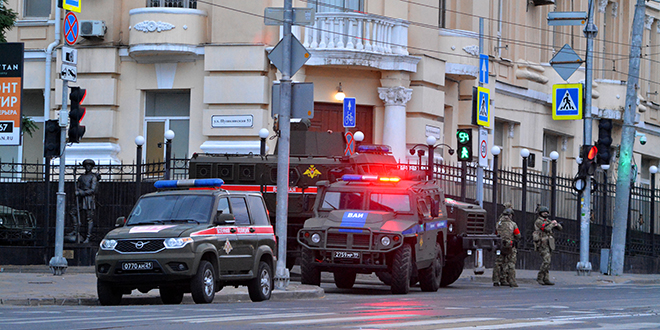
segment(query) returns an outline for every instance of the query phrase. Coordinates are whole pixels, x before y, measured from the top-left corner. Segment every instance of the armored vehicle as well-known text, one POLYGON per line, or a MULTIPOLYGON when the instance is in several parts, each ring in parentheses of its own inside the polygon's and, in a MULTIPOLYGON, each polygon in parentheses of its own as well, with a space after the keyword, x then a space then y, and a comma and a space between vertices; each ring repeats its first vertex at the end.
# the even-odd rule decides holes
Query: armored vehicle
POLYGON ((190 293, 195 303, 211 303, 216 293, 226 285, 247 285, 251 301, 269 300, 272 291, 276 241, 262 196, 258 193, 230 192, 220 188, 223 182, 219 179, 203 179, 199 180, 165 180, 154 183, 159 191, 141 196, 128 218, 121 217, 117 219, 117 228, 108 233, 101 242, 96 258, 97 289, 100 303, 104 305, 116 305, 120 303, 123 294, 129 294, 134 288, 145 293, 155 288, 159 288, 161 300, 167 304, 177 304, 182 301, 184 293, 190 293))
POLYGON ((423 291, 435 291, 454 282, 460 277, 468 251, 483 248, 491 250, 499 248, 498 236, 484 234, 486 212, 477 206, 453 203, 450 207, 459 218, 449 218, 447 211, 447 202, 439 182, 434 180, 402 180, 397 177, 378 175, 345 174, 338 183, 318 182, 318 197, 314 206, 314 217, 305 221, 304 226, 297 234, 297 239, 302 247, 300 262, 301 266, 301 280, 303 284, 320 285, 320 271, 333 272, 336 286, 340 288, 350 288, 354 285, 357 273, 369 274, 375 272, 382 281, 390 286, 393 293, 404 294, 409 292, 410 286, 418 282, 423 291))
POLYGON ((34 216, 31 212, 23 210, 18 210, 5 206, 0 206, 0 243, 9 244, 26 244, 29 242, 34 240, 34 232, 36 225, 36 221, 34 216))

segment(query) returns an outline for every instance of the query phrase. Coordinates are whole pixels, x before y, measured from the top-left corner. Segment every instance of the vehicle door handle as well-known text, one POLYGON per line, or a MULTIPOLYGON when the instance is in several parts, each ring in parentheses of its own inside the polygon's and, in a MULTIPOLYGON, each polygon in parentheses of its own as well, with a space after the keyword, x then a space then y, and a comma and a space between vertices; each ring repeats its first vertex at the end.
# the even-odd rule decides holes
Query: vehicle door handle
POLYGON ((231 228, 230 231, 232 233, 236 233, 236 228, 231 228))
POLYGON ((252 234, 253 233, 255 232, 255 229, 252 227, 250 227, 249 230, 252 234))

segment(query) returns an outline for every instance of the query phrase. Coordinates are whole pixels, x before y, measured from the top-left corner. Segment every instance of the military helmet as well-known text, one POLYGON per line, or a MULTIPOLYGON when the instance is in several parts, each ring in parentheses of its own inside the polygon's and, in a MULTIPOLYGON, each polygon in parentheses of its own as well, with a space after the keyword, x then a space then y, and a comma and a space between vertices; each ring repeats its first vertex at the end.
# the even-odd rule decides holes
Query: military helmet
POLYGON ((505 215, 513 215, 514 212, 513 211, 511 208, 506 208, 503 212, 502 214, 505 215))
POLYGON ((549 214, 549 208, 546 206, 540 206, 538 209, 537 214, 540 215, 544 212, 548 212, 549 214))
POLYGON ((91 159, 85 159, 82 163, 83 166, 85 166, 89 164, 90 165, 95 166, 95 162, 91 159))

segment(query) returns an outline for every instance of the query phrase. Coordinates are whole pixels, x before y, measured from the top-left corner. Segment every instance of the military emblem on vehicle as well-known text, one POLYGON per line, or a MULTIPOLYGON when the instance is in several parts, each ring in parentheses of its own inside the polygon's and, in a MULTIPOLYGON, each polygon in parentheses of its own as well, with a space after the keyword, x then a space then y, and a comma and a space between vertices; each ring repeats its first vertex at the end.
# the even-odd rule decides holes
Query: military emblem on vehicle
POLYGON ((233 249, 228 239, 226 239, 226 241, 224 245, 223 249, 227 254, 231 254, 230 253, 233 249))
POLYGON ((140 241, 136 242, 131 242, 135 247, 137 249, 142 249, 145 245, 149 243, 149 241, 146 242, 140 241))
POLYGON ((314 165, 310 165, 309 167, 303 174, 311 178, 313 178, 322 174, 314 165))

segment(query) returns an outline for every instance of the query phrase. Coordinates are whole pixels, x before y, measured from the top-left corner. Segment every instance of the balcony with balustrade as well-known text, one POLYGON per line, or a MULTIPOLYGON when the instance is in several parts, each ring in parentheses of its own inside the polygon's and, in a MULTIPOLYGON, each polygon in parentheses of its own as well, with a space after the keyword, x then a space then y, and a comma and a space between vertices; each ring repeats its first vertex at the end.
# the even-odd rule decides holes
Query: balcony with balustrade
POLYGON ((197 9, 197 0, 149 0, 146 7, 129 10, 129 55, 139 62, 150 63, 192 60, 203 51, 202 45, 208 42, 207 33, 207 11, 197 9))
POLYGON ((313 26, 293 26, 292 32, 313 55, 305 65, 316 66, 331 66, 336 65, 366 67, 384 70, 397 70, 415 72, 420 58, 409 55, 407 47, 408 43, 408 21, 369 14, 357 13, 318 12, 315 16, 315 22, 313 26))

